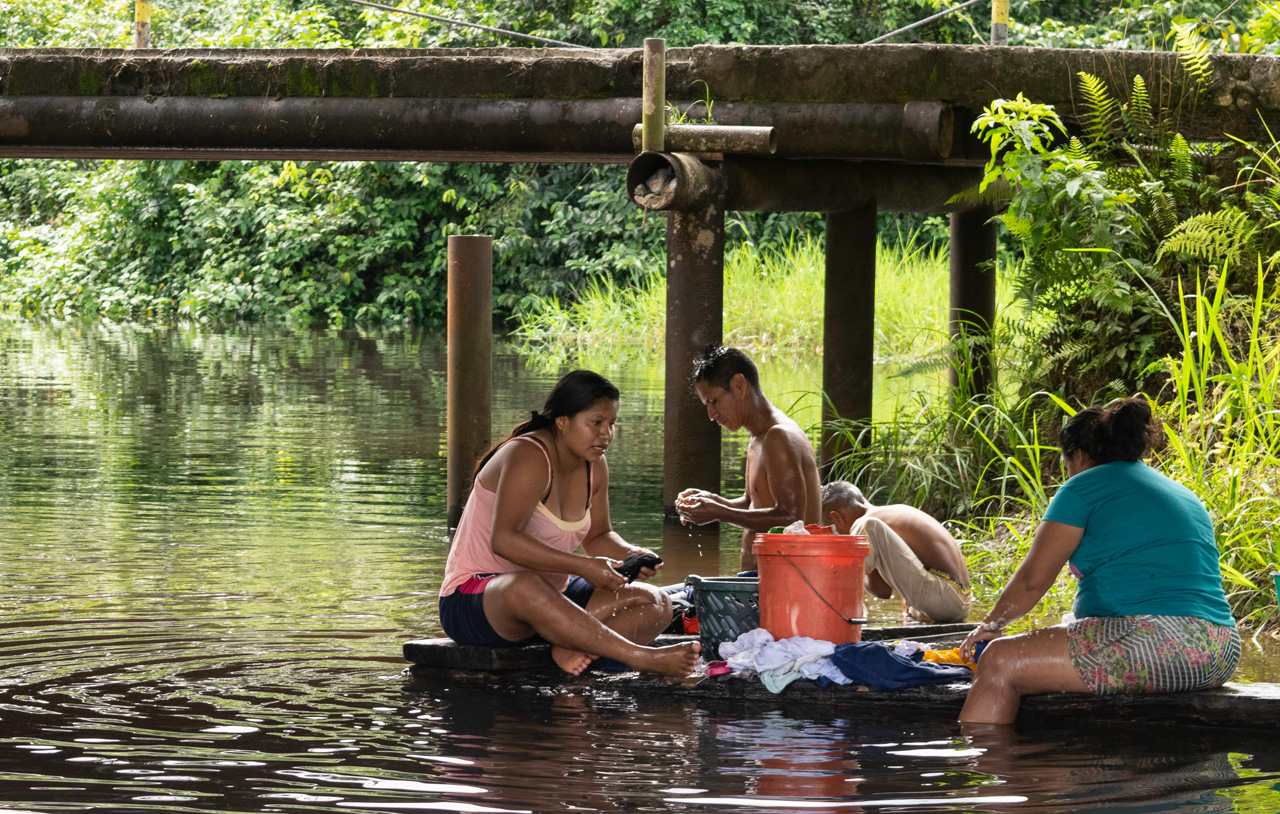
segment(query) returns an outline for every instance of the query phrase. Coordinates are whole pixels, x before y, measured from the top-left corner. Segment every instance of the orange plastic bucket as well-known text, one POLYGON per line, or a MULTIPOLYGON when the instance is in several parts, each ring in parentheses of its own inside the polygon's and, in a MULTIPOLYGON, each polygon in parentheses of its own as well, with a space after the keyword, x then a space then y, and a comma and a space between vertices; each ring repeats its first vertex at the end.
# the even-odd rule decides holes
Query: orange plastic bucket
POLYGON ((777 639, 802 635, 839 644, 860 641, 865 615, 863 600, 864 561, 871 550, 864 536, 839 535, 832 533, 830 527, 808 526, 814 533, 806 535, 758 534, 752 548, 758 559, 760 624, 777 639))

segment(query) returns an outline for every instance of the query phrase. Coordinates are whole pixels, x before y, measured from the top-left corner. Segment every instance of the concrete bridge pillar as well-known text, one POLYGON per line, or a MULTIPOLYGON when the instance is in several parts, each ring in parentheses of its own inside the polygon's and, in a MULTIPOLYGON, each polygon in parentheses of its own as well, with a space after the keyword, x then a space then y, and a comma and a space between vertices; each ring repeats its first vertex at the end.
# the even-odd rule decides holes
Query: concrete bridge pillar
POLYGON ((972 395, 989 392, 995 385, 991 337, 996 315, 996 266, 997 232, 992 208, 985 206, 950 214, 950 331, 952 338, 960 340, 951 366, 950 381, 957 394, 972 395))
POLYGON ((719 426, 708 419, 706 411, 687 384, 694 358, 709 344, 722 342, 723 334, 723 279, 725 224, 723 200, 717 195, 711 202, 687 211, 668 211, 666 236, 667 278, 665 376, 663 508, 668 519, 675 519, 674 500, 681 490, 691 487, 720 492, 721 435, 719 426))
MULTIPOLYGON (((836 416, 870 424, 872 416, 874 357, 875 279, 877 229, 876 224, 877 207, 874 199, 845 210, 826 214, 823 356, 823 389, 827 397, 823 407, 824 422, 836 416)), ((821 463, 825 470, 844 447, 838 437, 824 429, 822 436, 821 463)))

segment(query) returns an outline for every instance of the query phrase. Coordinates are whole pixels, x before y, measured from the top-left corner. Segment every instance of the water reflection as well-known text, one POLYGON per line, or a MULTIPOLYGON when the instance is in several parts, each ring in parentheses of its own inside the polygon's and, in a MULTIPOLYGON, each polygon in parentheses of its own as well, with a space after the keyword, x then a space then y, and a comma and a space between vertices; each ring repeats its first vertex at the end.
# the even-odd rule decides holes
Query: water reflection
MULTIPOLYGON (((0 321, 0 697, 0 806, 3 810, 164 812, 471 811, 927 810, 1280 811, 1270 744, 1250 736, 1106 731, 1038 732, 999 746, 968 739, 949 721, 903 725, 741 708, 705 709, 685 700, 641 700, 571 682, 542 689, 418 682, 402 676, 401 642, 435 632, 435 593, 443 566, 443 346, 437 337, 412 333, 302 332, 255 328, 216 332, 119 325, 39 325, 0 321)), ((626 394, 612 462, 614 520, 629 539, 662 549, 668 578, 729 571, 737 561, 737 532, 664 526, 661 520, 661 371, 634 366, 607 372, 626 394)), ((495 432, 503 431, 540 401, 560 371, 535 372, 507 347, 495 363, 495 432)), ((775 367, 773 392, 801 391, 815 374, 775 367)), ((741 487, 740 465, 729 460, 727 492, 741 487)), ((725 445, 740 456, 741 437, 725 445)))

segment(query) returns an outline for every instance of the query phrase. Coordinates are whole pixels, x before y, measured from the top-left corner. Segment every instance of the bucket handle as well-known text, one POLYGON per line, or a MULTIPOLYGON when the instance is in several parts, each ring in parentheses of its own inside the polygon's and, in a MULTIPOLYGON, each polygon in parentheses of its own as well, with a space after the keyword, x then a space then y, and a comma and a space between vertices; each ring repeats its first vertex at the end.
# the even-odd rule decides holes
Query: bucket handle
POLYGON ((815 588, 801 569, 786 555, 778 552, 785 561, 792 566, 817 597, 843 621, 852 625, 865 625, 867 621, 866 618, 856 618, 846 617, 836 608, 815 588))

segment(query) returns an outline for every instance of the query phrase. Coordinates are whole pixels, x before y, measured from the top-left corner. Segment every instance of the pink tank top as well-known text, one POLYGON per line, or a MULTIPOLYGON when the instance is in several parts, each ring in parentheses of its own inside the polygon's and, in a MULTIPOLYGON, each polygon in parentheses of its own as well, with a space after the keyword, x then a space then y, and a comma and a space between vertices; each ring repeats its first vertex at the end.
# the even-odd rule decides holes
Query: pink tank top
MULTIPOLYGON (((496 555, 491 543, 495 493, 485 488, 477 477, 459 523, 446 564, 444 580, 439 593, 442 597, 453 593, 459 585, 477 574, 498 574, 529 570, 496 555)), ((546 545, 565 552, 573 552, 581 545, 590 527, 590 485, 586 513, 581 520, 570 523, 558 518, 540 501, 523 528, 525 532, 546 545)), ((539 572, 559 592, 567 587, 570 577, 566 574, 539 572)), ((547 458, 548 472, 548 496, 552 479, 551 464, 546 448, 536 439, 526 436, 518 436, 512 441, 523 440, 538 446, 547 458)), ((588 472, 589 485, 591 471, 589 467, 588 472)))

